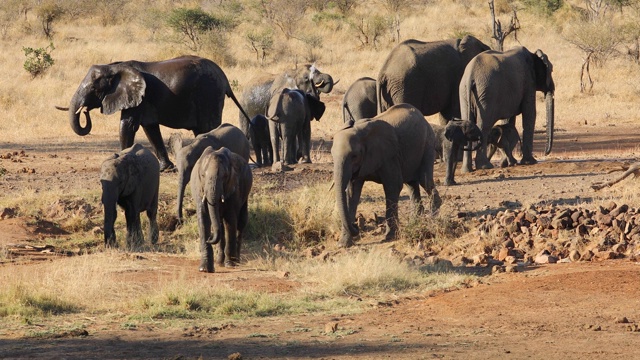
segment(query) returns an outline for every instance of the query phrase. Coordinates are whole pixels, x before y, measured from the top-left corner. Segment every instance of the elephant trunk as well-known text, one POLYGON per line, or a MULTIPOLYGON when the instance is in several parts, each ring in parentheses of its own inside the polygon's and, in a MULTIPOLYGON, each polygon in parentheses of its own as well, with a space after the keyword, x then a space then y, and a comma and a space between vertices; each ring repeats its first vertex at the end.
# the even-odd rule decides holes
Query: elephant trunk
POLYGON ((85 108, 84 101, 85 103, 85 97, 81 90, 85 88, 81 86, 74 95, 71 101, 68 111, 70 123, 73 130, 77 135, 84 136, 90 133, 92 126, 92 124, 88 108, 85 108), (80 122, 80 112, 84 112, 86 119, 86 125, 83 127, 80 122))
POLYGON ((548 155, 551 151, 553 143, 554 121, 554 92, 547 92, 545 95, 546 111, 547 119, 546 128, 547 138, 547 142, 545 150, 545 155, 548 155))
POLYGON ((206 242, 212 244, 217 244, 221 239, 222 227, 220 213, 220 207, 224 200, 221 193, 222 185, 220 179, 215 179, 215 183, 214 187, 206 190, 207 194, 202 200, 207 202, 204 206, 208 206, 209 213, 211 220, 211 231, 212 237, 211 239, 206 242))
POLYGON ((104 236, 105 246, 115 245, 116 237, 114 229, 114 225, 117 215, 117 205, 118 191, 117 187, 110 185, 110 182, 102 181, 102 201, 104 209, 104 236))
POLYGON ((353 233, 357 234, 357 230, 353 227, 352 223, 355 219, 351 219, 351 213, 349 205, 354 206, 348 203, 347 194, 350 184, 352 172, 352 166, 349 160, 344 159, 335 163, 334 168, 334 179, 336 195, 337 208, 342 224, 342 242, 348 243, 353 233))
POLYGON ((316 86, 317 90, 323 93, 330 93, 332 90, 335 83, 334 82, 331 76, 327 74, 321 74, 314 78, 315 88, 316 86))

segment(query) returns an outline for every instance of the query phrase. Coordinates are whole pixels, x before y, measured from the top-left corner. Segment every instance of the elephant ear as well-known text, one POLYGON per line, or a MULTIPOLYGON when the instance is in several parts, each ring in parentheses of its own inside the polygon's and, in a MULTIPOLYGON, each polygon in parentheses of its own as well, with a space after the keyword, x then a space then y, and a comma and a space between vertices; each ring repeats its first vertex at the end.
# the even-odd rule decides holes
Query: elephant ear
POLYGON ((306 94, 306 98, 309 105, 312 117, 313 118, 319 121, 320 119, 323 115, 326 109, 324 102, 323 102, 311 95, 310 94, 306 94))
POLYGON ((359 135, 362 147, 362 160, 358 172, 359 176, 367 176, 388 165, 388 162, 399 161, 399 143, 395 131, 392 126, 382 120, 367 120, 365 121, 360 121, 356 123, 357 134, 359 135))
POLYGON ((236 160, 233 155, 229 149, 223 147, 215 153, 222 159, 223 166, 224 166, 227 172, 227 177, 224 183, 224 196, 228 198, 232 195, 237 191, 238 183, 238 177, 239 175, 234 165, 235 165, 236 160))
POLYGON ((454 120, 449 122, 446 127, 444 135, 446 139, 456 144, 466 144, 467 140, 461 125, 461 121, 454 120))
POLYGON ((145 93, 146 83, 143 76, 139 71, 127 66, 120 66, 117 71, 112 80, 111 91, 107 93, 102 101, 102 113, 109 115, 121 110, 136 107, 142 102, 145 93))
POLYGON ((471 61, 472 58, 483 51, 490 50, 490 47, 480 41, 476 38, 470 35, 466 35, 458 42, 457 47, 458 52, 460 53, 464 63, 466 64, 471 61))
POLYGON ((546 55, 539 48, 535 53, 534 58, 534 63, 536 78, 536 83, 539 90, 545 92, 555 92, 555 86, 552 78, 553 66, 546 55))
POLYGON ((118 166, 119 169, 118 174, 119 181, 121 182, 120 195, 123 196, 128 196, 134 192, 137 187, 139 183, 139 178, 141 175, 138 162, 134 155, 126 155, 121 158, 121 162, 118 166))

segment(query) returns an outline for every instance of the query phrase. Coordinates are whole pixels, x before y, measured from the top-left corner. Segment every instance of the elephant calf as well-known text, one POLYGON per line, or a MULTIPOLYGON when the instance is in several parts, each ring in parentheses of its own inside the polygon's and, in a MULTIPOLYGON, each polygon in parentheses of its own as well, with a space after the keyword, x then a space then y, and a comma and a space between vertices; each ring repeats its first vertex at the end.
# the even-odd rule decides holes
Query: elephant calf
POLYGON ((345 93, 342 100, 343 120, 346 124, 349 120, 355 121, 359 119, 376 117, 377 113, 376 79, 368 77, 363 77, 356 80, 348 89, 345 93))
POLYGON ((273 152, 269 132, 268 120, 263 114, 258 114, 251 119, 249 125, 249 138, 253 147, 256 157, 256 165, 259 167, 272 165, 273 161, 273 152))
POLYGON ((127 244, 130 248, 135 244, 141 244, 143 237, 139 213, 146 210, 149 221, 149 237, 152 244, 157 243, 159 232, 157 222, 158 197, 160 170, 159 161, 149 150, 137 143, 131 147, 111 156, 102 163, 100 179, 102 186, 102 201, 104 208, 104 237, 106 246, 114 246, 116 242, 116 235, 114 229, 114 225, 117 215, 117 205, 123 208, 125 213, 127 230, 127 244))
POLYGON ((457 163, 463 159, 463 150, 471 151, 470 144, 479 140, 482 134, 478 126, 469 120, 453 119, 444 128, 438 131, 439 137, 437 143, 441 144, 443 161, 446 165, 445 185, 455 185, 454 174, 457 163))
POLYGON ((499 149, 503 155, 500 161, 500 167, 515 166, 517 162, 513 155, 513 151, 518 144, 521 143, 521 139, 513 122, 510 121, 504 124, 498 124, 493 126, 489 134, 487 143, 489 144, 487 156, 490 161, 497 149, 499 149))
POLYGON ((192 143, 180 149, 175 149, 178 172, 178 187, 177 210, 178 221, 183 222, 182 212, 184 192, 191 176, 191 173, 197 161, 205 149, 209 147, 216 149, 224 147, 241 156, 245 161, 249 161, 250 147, 249 142, 244 134, 240 129, 233 125, 226 123, 207 133, 198 135, 192 143))
POLYGON ((248 199, 252 184, 252 172, 246 160, 224 147, 216 151, 211 147, 207 147, 198 160, 191 175, 191 185, 194 201, 197 205, 198 226, 200 239, 201 261, 199 272, 214 272, 213 251, 212 245, 217 244, 216 264, 229 267, 236 265, 239 260, 243 231, 248 221, 248 199))

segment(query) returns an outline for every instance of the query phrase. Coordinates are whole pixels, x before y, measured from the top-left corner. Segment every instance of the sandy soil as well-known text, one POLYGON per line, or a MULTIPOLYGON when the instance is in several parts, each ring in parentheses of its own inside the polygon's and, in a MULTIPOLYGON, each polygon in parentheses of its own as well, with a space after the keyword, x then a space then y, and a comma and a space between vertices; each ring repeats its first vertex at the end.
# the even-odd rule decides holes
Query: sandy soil
MULTIPOLYGON (((240 353, 243 359, 368 359, 373 358, 418 359, 444 358, 471 359, 503 358, 594 359, 640 358, 640 272, 637 263, 627 260, 530 266, 518 273, 484 274, 479 285, 462 290, 437 292, 375 304, 365 313, 346 316, 314 315, 249 320, 241 323, 222 323, 213 327, 195 323, 189 329, 171 330, 151 325, 130 330, 103 319, 91 319, 86 333, 67 333, 55 338, 36 339, 24 337, 25 327, 6 329, 0 334, 0 358, 74 358, 225 359, 233 353, 240 353), (326 325, 337 331, 326 333, 326 325)), ((557 132, 552 157, 540 157, 537 165, 479 171, 469 174, 456 174, 459 186, 438 188, 445 199, 443 214, 463 212, 476 216, 499 210, 508 204, 524 205, 542 202, 557 204, 582 204, 599 196, 588 185, 618 176, 607 172, 633 160, 640 138, 635 129, 618 126, 604 127, 579 126, 557 132)), ((59 189, 65 192, 81 192, 96 187, 100 161, 117 148, 116 138, 94 138, 89 142, 32 146, 10 143, 1 152, 0 166, 7 171, 0 179, 1 196, 13 196, 23 192, 59 189), (76 159, 85 159, 80 165, 76 159)), ((241 268, 232 270, 222 269, 215 277, 238 288, 251 288, 263 291, 286 292, 296 288, 296 283, 276 273, 254 271, 241 268)), ((0 246, 37 240, 40 233, 50 234, 54 229, 45 223, 9 216, 0 221, 0 246)), ((331 163, 319 161, 288 174, 287 186, 298 186, 311 179, 330 182, 331 163)), ((155 269, 197 268, 197 263, 159 254, 147 254, 142 261, 154 261, 155 269)), ((266 182, 273 183, 275 176, 267 171, 255 170, 255 188, 266 182)), ((0 271, 9 266, 35 266, 38 256, 0 266, 0 271)), ((536 155, 541 153, 544 134, 536 135, 536 155)), ((444 167, 438 163, 435 176, 440 180, 444 177, 444 167)), ((133 281, 144 281, 145 276, 158 276, 141 271, 133 281)), ((330 148, 330 142, 325 142, 319 153, 330 148)), ((55 257, 53 261, 65 261, 65 257, 55 257)), ((620 187, 635 180, 625 180, 620 187)), ((176 174, 162 174, 168 178, 176 174)))

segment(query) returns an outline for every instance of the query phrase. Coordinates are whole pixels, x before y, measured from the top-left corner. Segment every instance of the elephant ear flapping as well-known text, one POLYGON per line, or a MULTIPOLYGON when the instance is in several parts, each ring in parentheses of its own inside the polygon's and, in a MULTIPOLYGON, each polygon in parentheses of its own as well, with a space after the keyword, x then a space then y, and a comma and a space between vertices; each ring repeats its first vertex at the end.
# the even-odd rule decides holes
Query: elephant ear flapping
POLYGON ((112 81, 110 92, 107 93, 102 101, 102 106, 101 113, 109 115, 121 110, 136 107, 141 103, 145 93, 146 85, 144 78, 141 73, 134 69, 129 67, 122 67, 116 74, 112 81))

